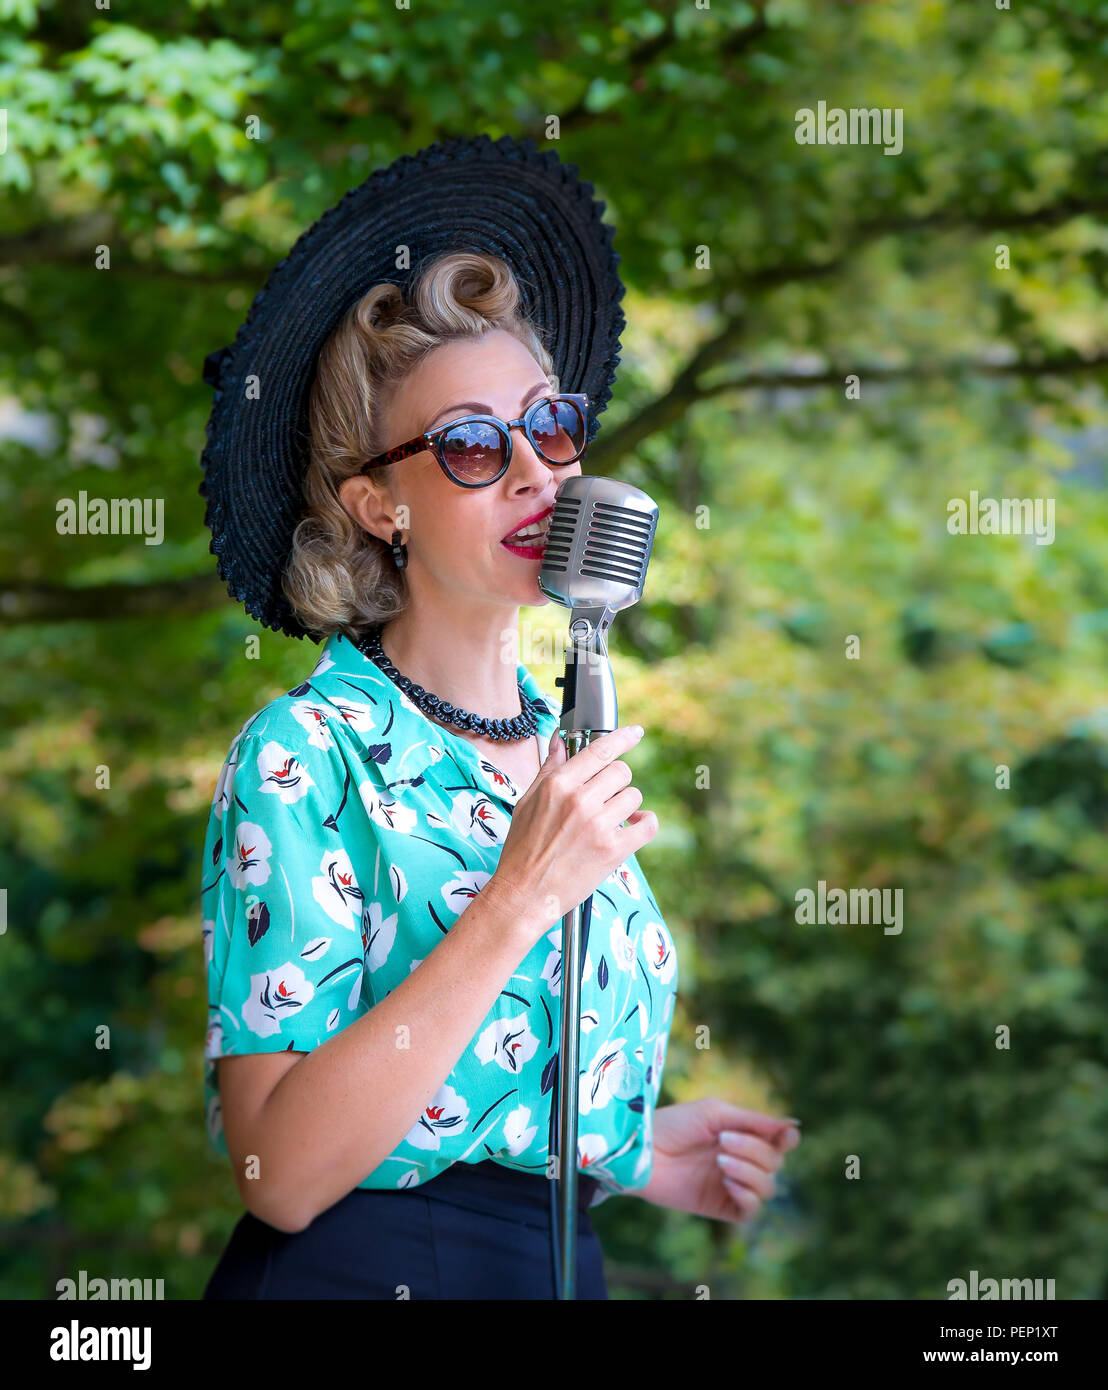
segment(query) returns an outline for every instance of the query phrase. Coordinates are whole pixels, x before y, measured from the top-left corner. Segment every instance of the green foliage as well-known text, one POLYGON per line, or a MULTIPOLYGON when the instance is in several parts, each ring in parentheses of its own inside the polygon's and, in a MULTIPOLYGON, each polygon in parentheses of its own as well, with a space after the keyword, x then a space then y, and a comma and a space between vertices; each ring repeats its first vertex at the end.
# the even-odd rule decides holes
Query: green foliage
POLYGON ((197 468, 211 394, 199 377, 204 354, 231 340, 254 292, 302 229, 375 167, 446 135, 484 131, 545 138, 548 116, 561 117, 559 149, 606 199, 629 289, 622 373, 591 458, 655 495, 663 511, 644 602, 613 625, 622 717, 649 730, 633 761, 663 830, 641 857, 680 948, 683 987, 666 1071, 669 1100, 709 1094, 803 1118, 805 1138, 756 1226, 734 1229, 624 1199, 596 1211, 615 1297, 711 1297, 944 1298, 950 1278, 1054 1277, 1060 1299, 1105 1295, 1106 986, 1108 531, 1104 462, 1108 5, 776 2, 724 5, 392 5, 365 0, 88 7, 0 0, 0 94, 9 142, 0 160, 0 394, 40 417, 40 435, 3 441, 0 595, 4 668, 0 883, 8 889, 0 1015, 8 1081, 0 1146, 1 1295, 48 1296, 63 1275, 163 1276, 168 1297, 197 1297, 240 1208, 229 1172, 207 1150, 199 1097, 205 1013, 198 905, 203 824, 223 755, 245 718, 311 668, 315 648, 263 632, 260 662, 243 659, 254 626, 214 581, 197 468), (166 541, 58 534, 55 502, 79 493, 165 498, 166 541), (795 143, 796 108, 817 103, 904 109, 904 151, 795 143), (903 890, 904 930, 796 923, 795 893, 819 882, 903 890), (950 533, 948 503, 977 493, 1055 501, 1055 540, 950 533), (158 591, 160 608, 142 613, 115 584, 158 591))

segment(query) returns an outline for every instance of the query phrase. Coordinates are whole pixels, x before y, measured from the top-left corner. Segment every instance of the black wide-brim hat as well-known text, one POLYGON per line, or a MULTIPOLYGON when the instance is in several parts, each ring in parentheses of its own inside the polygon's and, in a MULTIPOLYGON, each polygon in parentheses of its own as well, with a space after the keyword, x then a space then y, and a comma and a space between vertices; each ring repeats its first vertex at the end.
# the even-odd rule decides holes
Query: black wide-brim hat
POLYGON ((614 380, 625 319, 620 303, 624 293, 610 226, 600 219, 606 204, 592 198, 593 186, 551 150, 538 151, 533 140, 480 136, 437 143, 399 159, 350 191, 301 235, 255 297, 233 343, 206 356, 203 380, 215 390, 201 462, 210 546, 229 591, 262 626, 319 641, 298 622, 280 587, 295 527, 304 513, 303 481, 309 462, 308 401, 320 350, 349 307, 379 283, 395 283, 406 293, 411 278, 425 263, 450 250, 473 250, 502 257, 519 281, 523 312, 542 329, 562 390, 589 394, 588 441, 594 438, 614 380), (397 271, 395 262, 399 245, 408 246, 410 269, 397 271), (248 378, 257 378, 257 391, 247 392, 248 378))

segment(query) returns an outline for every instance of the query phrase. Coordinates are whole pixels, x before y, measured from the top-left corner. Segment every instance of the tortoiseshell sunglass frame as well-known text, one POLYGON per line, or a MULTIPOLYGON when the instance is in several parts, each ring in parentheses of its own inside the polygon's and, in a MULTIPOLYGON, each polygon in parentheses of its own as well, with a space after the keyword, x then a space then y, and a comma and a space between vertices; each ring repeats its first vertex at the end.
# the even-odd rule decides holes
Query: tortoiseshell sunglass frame
POLYGON ((359 475, 398 462, 428 450, 432 452, 445 475, 458 486, 473 489, 490 486, 507 472, 512 458, 512 429, 522 428, 532 447, 543 461, 555 467, 567 466, 580 460, 588 446, 588 395, 584 393, 560 393, 547 397, 539 397, 528 406, 522 417, 512 421, 505 421, 491 415, 477 414, 460 417, 384 452, 367 461, 358 469, 359 475), (486 481, 475 483, 465 482, 452 473, 442 452, 441 441, 448 432, 463 424, 471 422, 489 423, 498 429, 506 440, 503 463, 497 474, 486 481), (582 432, 585 441, 574 458, 566 460, 548 460, 531 433, 531 420, 537 408, 562 400, 568 401, 578 409, 582 422, 582 432))

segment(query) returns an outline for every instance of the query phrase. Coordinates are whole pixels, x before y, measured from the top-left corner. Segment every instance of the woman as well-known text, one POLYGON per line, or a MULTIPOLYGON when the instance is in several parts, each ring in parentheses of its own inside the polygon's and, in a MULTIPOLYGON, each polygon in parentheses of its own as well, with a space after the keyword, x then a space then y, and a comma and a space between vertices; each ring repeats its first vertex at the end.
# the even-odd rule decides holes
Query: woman
POLYGON ((514 653, 520 608, 547 602, 537 584, 543 527, 560 480, 580 471, 589 436, 589 393, 563 393, 539 325, 527 320, 514 271, 499 256, 463 249, 425 260, 408 290, 378 282, 345 312, 320 351, 309 404, 310 461, 303 482, 304 509, 280 575, 281 592, 304 630, 327 639, 311 676, 249 719, 232 746, 211 807, 202 898, 210 1009, 205 1058, 210 1137, 231 1160, 246 1211, 208 1286, 206 1298, 553 1298, 548 1180, 559 1021, 561 916, 594 894, 580 1004, 578 1297, 608 1297, 589 1202, 620 1192, 721 1219, 744 1220, 773 1192, 773 1175, 797 1134, 788 1122, 711 1101, 656 1109, 677 982, 677 953, 634 854, 658 829, 623 760, 636 736, 620 728, 567 760, 552 704, 514 653))

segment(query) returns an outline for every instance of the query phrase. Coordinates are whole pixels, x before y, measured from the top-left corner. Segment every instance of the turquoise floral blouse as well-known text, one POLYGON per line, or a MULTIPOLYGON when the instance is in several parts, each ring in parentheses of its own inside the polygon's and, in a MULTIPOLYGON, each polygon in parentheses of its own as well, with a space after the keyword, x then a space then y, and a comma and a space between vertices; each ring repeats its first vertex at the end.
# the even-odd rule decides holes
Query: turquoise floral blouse
MULTIPOLYGON (((204 846, 201 910, 208 997, 204 1088, 209 1141, 226 1156, 215 1063, 222 1056, 314 1049, 372 1008, 421 963, 495 871, 519 792, 508 775, 468 740, 434 723, 343 635, 329 637, 309 678, 253 715, 235 737, 215 788, 204 846)), ((597 1178, 603 1196, 646 1186, 653 1165, 652 1116, 659 1094, 678 979, 676 949, 634 854, 594 891, 581 994, 578 1169, 597 1178)), ((394 1150, 358 1186, 384 1190, 420 1185, 454 1163, 490 1160, 521 1171, 545 1174, 560 1038, 561 922, 556 923, 523 959, 439 1090, 394 1150)), ((528 695, 544 702, 538 711, 544 751, 561 713, 522 663, 517 674, 528 695)))

